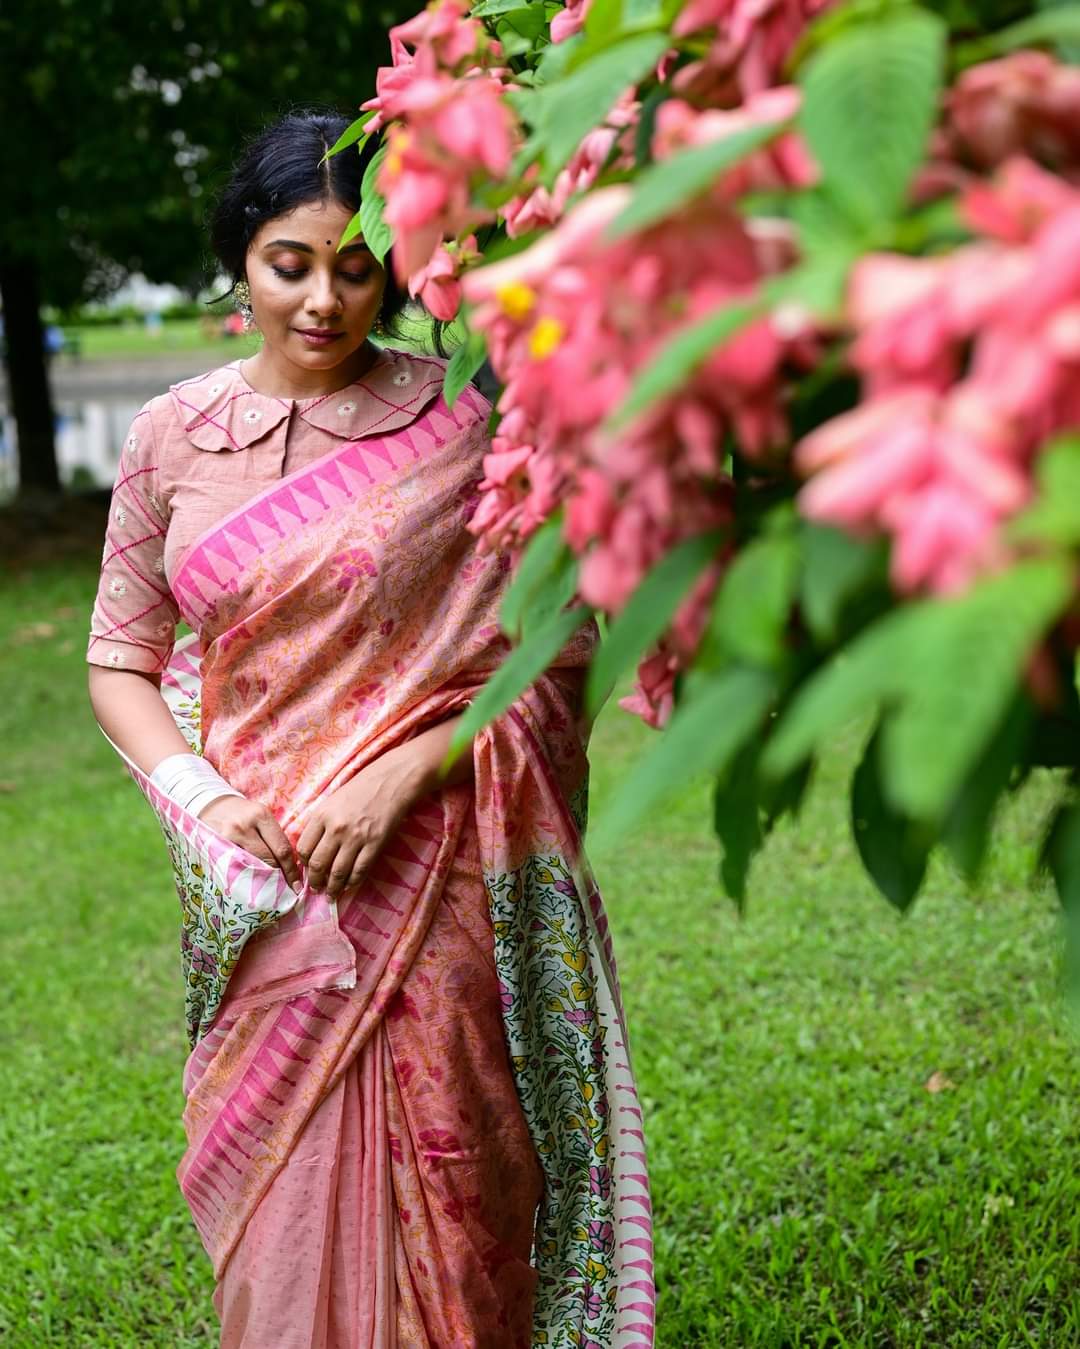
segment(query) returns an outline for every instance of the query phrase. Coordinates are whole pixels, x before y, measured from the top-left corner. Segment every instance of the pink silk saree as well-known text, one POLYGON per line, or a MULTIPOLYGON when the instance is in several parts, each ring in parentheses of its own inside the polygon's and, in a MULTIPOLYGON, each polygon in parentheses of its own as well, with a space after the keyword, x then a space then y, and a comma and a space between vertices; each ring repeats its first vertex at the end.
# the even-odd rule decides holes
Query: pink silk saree
MULTIPOLYGON (((127 761, 166 834, 182 908, 181 941, 190 1050, 184 1073, 186 1148, 177 1176, 215 1270, 223 1349, 644 1349, 655 1335, 651 1224, 642 1125, 604 909, 581 846, 588 781, 579 691, 596 636, 591 624, 571 639, 549 670, 473 741, 474 783, 443 788, 416 804, 360 886, 334 901, 307 888, 297 897, 278 872, 177 807, 127 761)), ((176 644, 161 690, 188 742, 245 795, 268 804, 295 845, 315 804, 386 750, 464 708, 508 651, 497 618, 508 577, 505 559, 478 555, 465 526, 477 500, 487 405, 469 388, 451 410, 440 397, 411 426, 344 444, 263 490, 196 540, 170 581, 193 635, 176 644)))

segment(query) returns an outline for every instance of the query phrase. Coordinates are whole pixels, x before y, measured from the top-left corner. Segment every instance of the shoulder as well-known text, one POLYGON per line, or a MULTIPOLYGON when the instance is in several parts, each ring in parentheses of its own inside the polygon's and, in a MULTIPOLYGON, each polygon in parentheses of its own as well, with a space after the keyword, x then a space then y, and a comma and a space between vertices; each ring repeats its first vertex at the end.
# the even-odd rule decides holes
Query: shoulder
POLYGON ((230 365, 214 368, 198 375, 186 377, 145 401, 133 417, 123 449, 141 459, 151 454, 166 452, 188 442, 188 426, 212 397, 221 392, 237 375, 230 365))
POLYGON ((386 349, 376 378, 369 377, 369 388, 385 400, 379 419, 388 430, 391 407, 413 419, 415 426, 440 445, 463 439, 485 441, 493 405, 474 383, 468 383, 451 402, 447 401, 444 391, 445 374, 452 358, 447 358, 386 349))

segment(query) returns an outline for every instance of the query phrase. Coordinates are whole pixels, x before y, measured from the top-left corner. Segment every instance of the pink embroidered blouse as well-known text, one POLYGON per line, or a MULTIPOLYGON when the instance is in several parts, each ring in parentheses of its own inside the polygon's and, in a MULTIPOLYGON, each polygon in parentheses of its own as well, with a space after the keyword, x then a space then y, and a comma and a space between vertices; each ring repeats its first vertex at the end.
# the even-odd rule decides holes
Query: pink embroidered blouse
MULTIPOLYGON (((112 496, 99 586, 92 614, 87 659, 90 663, 154 673, 162 671, 172 652, 180 612, 169 583, 192 544, 210 527, 267 486, 329 452, 339 442, 392 432, 412 423, 441 392, 446 361, 386 350, 362 379, 334 393, 305 399, 279 398, 258 393, 245 380, 237 360, 169 388, 168 392, 150 399, 135 416, 123 449, 112 496)), ((479 465, 484 443, 469 446, 479 465)), ((475 429, 456 433, 477 441, 475 429)))

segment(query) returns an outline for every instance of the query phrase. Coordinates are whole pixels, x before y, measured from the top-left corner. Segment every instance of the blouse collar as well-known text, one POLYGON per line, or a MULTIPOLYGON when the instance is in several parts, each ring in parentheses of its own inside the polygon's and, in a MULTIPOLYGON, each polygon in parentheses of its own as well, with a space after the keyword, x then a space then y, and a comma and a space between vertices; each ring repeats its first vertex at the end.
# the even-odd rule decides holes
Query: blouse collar
POLYGON ((319 429, 348 440, 391 432, 411 424, 442 389, 445 362, 384 348, 375 364, 358 380, 336 392, 305 399, 287 399, 259 393, 249 385, 240 371, 241 358, 198 377, 170 386, 170 393, 189 440, 199 449, 213 452, 244 449, 266 436, 288 418, 294 405, 298 417, 319 429))

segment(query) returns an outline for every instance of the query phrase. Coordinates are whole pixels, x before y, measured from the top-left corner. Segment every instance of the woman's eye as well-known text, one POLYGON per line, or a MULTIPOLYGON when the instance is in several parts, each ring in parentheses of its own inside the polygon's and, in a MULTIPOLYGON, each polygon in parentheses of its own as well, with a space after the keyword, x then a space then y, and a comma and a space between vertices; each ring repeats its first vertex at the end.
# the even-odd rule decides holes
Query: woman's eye
MULTIPOLYGON (((285 279, 296 279, 304 274, 305 269, 285 269, 273 265, 272 269, 276 275, 285 279)), ((371 272, 346 272, 341 274, 350 282, 361 283, 370 280, 371 272)))

